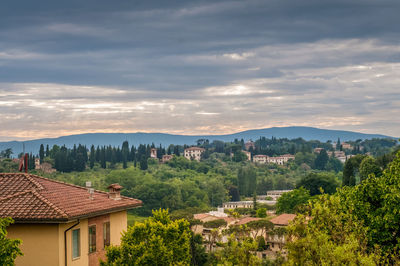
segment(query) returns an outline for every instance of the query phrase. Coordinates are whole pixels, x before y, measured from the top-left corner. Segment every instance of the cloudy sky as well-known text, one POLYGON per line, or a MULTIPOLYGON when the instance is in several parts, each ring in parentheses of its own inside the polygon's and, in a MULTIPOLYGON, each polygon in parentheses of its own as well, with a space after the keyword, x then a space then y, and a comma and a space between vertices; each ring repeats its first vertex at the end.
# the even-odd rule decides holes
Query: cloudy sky
POLYGON ((400 1, 352 0, 306 0, 302 1, 284 0, 200 1, 69 0, 65 1, 43 0, 3 0, 0 10, 0 141, 40 138, 91 132, 157 132, 191 134, 217 134, 238 132, 243 130, 276 126, 311 126, 330 129, 340 129, 400 136, 400 1))

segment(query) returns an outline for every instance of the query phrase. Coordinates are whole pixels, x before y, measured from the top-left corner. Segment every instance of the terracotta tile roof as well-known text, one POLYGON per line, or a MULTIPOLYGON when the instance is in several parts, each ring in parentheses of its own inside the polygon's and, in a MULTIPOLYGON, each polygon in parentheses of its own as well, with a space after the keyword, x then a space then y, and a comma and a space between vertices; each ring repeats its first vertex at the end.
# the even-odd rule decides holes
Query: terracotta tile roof
POLYGON ((194 214, 194 219, 202 220, 203 219, 212 215, 208 214, 209 213, 201 213, 199 214, 194 214))
POLYGON ((241 225, 246 224, 252 221, 256 221, 261 219, 260 218, 250 217, 245 217, 241 219, 235 224, 237 225, 241 225))
POLYGON ((34 175, 22 173, 0 173, 0 217, 11 217, 17 222, 48 222, 67 221, 75 219, 95 216, 120 210, 128 209, 141 206, 142 202, 139 200, 122 196, 119 200, 110 199, 107 192, 95 190, 91 199, 87 188, 73 185, 49 179, 34 175))
POLYGON ((295 214, 282 214, 270 220, 274 225, 288 226, 289 222, 293 220, 296 216, 295 214))

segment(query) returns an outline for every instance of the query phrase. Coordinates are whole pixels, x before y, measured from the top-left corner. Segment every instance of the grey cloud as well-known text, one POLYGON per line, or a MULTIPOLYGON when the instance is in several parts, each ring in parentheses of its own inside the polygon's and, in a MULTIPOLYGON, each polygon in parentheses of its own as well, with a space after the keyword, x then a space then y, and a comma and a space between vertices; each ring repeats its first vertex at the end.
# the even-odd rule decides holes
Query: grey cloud
POLYGON ((289 0, 209 1, 113 1, 97 0, 56 2, 52 1, 6 1, 0 10, 0 120, 3 128, 0 136, 27 138, 24 132, 30 131, 38 136, 52 136, 81 132, 122 131, 156 131, 182 133, 218 133, 233 132, 244 129, 284 125, 310 125, 328 128, 357 129, 375 133, 378 127, 384 134, 397 135, 398 124, 388 122, 387 113, 392 117, 399 116, 400 51, 398 26, 400 2, 364 0, 354 1, 327 1, 311 0, 294 2, 289 0))

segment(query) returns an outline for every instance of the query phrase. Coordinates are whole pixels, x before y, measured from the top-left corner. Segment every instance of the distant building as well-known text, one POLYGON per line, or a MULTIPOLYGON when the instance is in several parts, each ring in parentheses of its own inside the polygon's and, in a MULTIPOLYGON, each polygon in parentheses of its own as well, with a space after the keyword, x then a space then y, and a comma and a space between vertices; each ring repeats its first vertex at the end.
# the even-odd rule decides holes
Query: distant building
MULTIPOLYGON (((244 208, 253 208, 254 202, 252 201, 237 201, 235 202, 227 202, 223 203, 223 208, 229 209, 244 208)), ((261 200, 257 199, 257 203, 263 204, 267 204, 271 206, 272 206, 276 204, 276 201, 272 200, 261 200)))
POLYGON ((314 154, 315 153, 319 154, 324 148, 315 148, 314 150, 314 154))
POLYGON ((285 154, 285 155, 273 157, 270 157, 266 155, 254 155, 253 158, 253 162, 261 164, 272 163, 280 165, 282 165, 286 163, 290 160, 295 159, 295 156, 290 154, 285 154))
POLYGON ((41 164, 40 163, 40 158, 35 158, 35 169, 39 169, 41 164))
POLYGON ((173 155, 163 155, 162 158, 162 163, 163 163, 167 162, 173 158, 173 155))
POLYGON ((248 162, 249 161, 251 161, 251 152, 246 151, 242 151, 245 155, 246 154, 248 162))
POLYGON ((205 150, 204 148, 196 147, 191 147, 184 150, 184 157, 189 160, 193 159, 199 161, 201 160, 201 156, 204 152, 205 150))
POLYGON ((342 144, 341 142, 342 149, 352 149, 353 148, 351 144, 343 142, 342 144))
POLYGON ((268 156, 266 155, 254 155, 253 157, 253 161, 254 163, 265 164, 267 163, 268 156))
POLYGON ((271 197, 273 201, 274 200, 275 201, 281 197, 283 193, 291 192, 293 190, 273 190, 271 191, 267 191, 267 197, 271 197))
MULTIPOLYGON (((281 234, 268 234, 266 239, 267 245, 268 245, 270 250, 274 252, 279 252, 283 254, 281 255, 286 255, 286 250, 285 252, 284 247, 286 243, 286 238, 284 234, 280 235, 281 234)), ((296 216, 295 214, 282 214, 278 216, 271 219, 270 221, 274 224, 274 228, 285 227, 287 227, 289 224, 296 216)))
POLYGON ((255 143, 251 140, 250 140, 245 143, 245 148, 248 152, 250 149, 251 146, 254 151, 255 149, 255 143))
POLYGON ((156 160, 157 156, 157 149, 156 148, 152 148, 150 151, 150 156, 151 158, 155 158, 156 160))

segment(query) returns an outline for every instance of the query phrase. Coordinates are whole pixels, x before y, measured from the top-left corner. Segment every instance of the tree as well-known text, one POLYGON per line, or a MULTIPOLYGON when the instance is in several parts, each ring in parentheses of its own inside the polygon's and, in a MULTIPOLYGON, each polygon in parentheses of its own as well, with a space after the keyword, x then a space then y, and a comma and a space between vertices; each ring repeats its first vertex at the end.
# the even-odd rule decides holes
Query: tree
POLYGON ((11 148, 8 148, 0 152, 0 158, 10 158, 13 153, 11 148))
POLYGON ((366 156, 364 155, 356 155, 347 160, 344 166, 343 173, 343 181, 342 185, 350 186, 354 186, 357 182, 358 172, 359 174, 359 168, 362 161, 366 156))
POLYGON ((147 170, 148 168, 148 164, 147 159, 145 155, 142 155, 140 161, 140 169, 143 170, 147 170))
POLYGON ((329 157, 325 149, 322 149, 318 155, 315 160, 315 168, 321 170, 325 170, 327 164, 329 159, 329 157))
POLYGON ((217 228, 224 227, 228 224, 227 223, 224 219, 215 219, 217 220, 213 220, 205 222, 203 225, 205 228, 215 228, 213 229, 217 228))
POLYGON ((89 159, 89 165, 92 170, 94 166, 96 153, 94 145, 91 146, 91 147, 89 159))
POLYGON ((128 141, 124 141, 122 145, 121 153, 122 153, 123 168, 126 169, 127 167, 127 163, 129 155, 129 145, 128 141))
POLYGON ((6 228, 14 221, 10 218, 0 218, 0 265, 14 265, 14 262, 17 256, 22 255, 23 255, 19 247, 22 241, 17 239, 11 239, 7 238, 7 233, 6 228))
POLYGON ((253 238, 255 239, 259 236, 265 236, 265 234, 271 231, 274 227, 273 223, 266 219, 262 219, 258 220, 252 221, 246 224, 249 229, 251 229, 250 233, 253 238))
POLYGON ((363 159, 360 165, 359 171, 360 175, 360 181, 362 181, 368 178, 369 175, 372 174, 377 177, 378 177, 382 175, 382 171, 379 166, 376 160, 372 157, 368 156, 363 159))
POLYGON ((276 206, 276 211, 278 214, 283 213, 294 213, 298 207, 299 206, 303 204, 307 203, 310 198, 310 194, 308 190, 302 187, 299 188, 294 190, 290 192, 284 193, 282 195, 277 201, 276 206))
POLYGON ((261 260, 254 254, 258 248, 258 243, 251 238, 246 238, 240 241, 236 240, 236 237, 233 233, 228 239, 228 241, 224 248, 220 249, 215 252, 215 256, 217 261, 215 264, 222 265, 237 265, 241 266, 254 265, 261 265, 261 260))
POLYGON ((342 264, 359 265, 397 265, 400 260, 398 249, 400 245, 400 226, 400 196, 400 151, 393 162, 389 164, 381 177, 370 176, 361 183, 353 187, 344 187, 340 189, 333 195, 324 194, 308 205, 305 215, 313 218, 306 221, 305 216, 297 218, 290 230, 288 247, 289 253, 289 262, 293 264, 306 265, 316 261, 321 264, 338 265, 342 264))
POLYGON ((45 155, 44 146, 42 143, 40 146, 39 153, 40 162, 42 165, 43 161, 45 155))
POLYGON ((321 189, 320 191, 321 187, 324 193, 332 194, 336 192, 336 188, 339 187, 339 183, 335 175, 330 173, 310 173, 299 181, 296 187, 298 188, 303 187, 309 190, 311 196, 318 195, 316 194, 321 194, 321 189))
POLYGON ((100 264, 104 266, 107 265, 189 265, 192 259, 191 252, 191 231, 189 226, 189 222, 183 219, 172 221, 169 216, 167 210, 153 211, 153 216, 141 223, 136 223, 132 226, 128 228, 127 232, 123 234, 120 246, 112 246, 107 249, 107 261, 100 264))
POLYGON ((354 168, 352 162, 349 160, 347 160, 344 166, 343 172, 343 176, 342 185, 345 186, 354 186, 355 184, 354 168))
POLYGON ((267 217, 266 210, 266 208, 261 208, 257 210, 256 215, 258 218, 263 218, 267 217))

